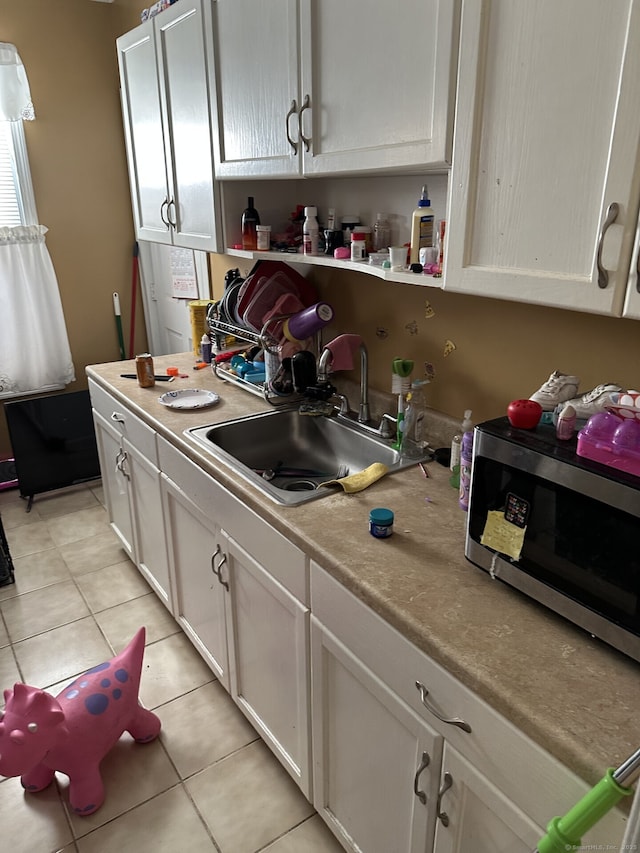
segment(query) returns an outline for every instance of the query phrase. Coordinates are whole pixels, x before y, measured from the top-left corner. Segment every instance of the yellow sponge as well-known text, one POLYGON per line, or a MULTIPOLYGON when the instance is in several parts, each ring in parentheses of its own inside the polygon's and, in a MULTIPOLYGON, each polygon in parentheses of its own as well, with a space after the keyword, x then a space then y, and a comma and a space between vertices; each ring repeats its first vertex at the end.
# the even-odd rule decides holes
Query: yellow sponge
POLYGON ((345 477, 324 482, 321 486, 337 485, 342 487, 346 493, 355 493, 363 490, 384 476, 389 470, 387 466, 382 463, 377 462, 372 464, 362 471, 345 477))

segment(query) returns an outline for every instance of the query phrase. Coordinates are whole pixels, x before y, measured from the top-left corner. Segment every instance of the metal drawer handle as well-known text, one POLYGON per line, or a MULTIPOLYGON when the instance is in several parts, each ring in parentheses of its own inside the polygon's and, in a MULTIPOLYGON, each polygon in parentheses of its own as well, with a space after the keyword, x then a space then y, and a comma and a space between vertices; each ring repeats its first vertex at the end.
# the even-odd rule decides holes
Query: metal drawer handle
POLYGON ((291 146, 296 155, 298 151, 298 143, 292 139, 289 130, 289 121, 292 115, 294 115, 297 111, 297 104, 295 99, 291 102, 291 106, 285 117, 286 133, 287 140, 291 146))
POLYGON ((221 552, 221 547, 219 543, 216 545, 216 549, 211 558, 211 565, 213 573, 217 575, 215 564, 215 557, 219 555, 221 552))
POLYGON ((302 127, 303 123, 302 119, 302 115, 305 110, 310 108, 311 105, 310 100, 310 96, 307 94, 298 115, 299 125, 299 137, 304 144, 306 152, 310 150, 311 137, 305 137, 303 131, 302 127))
POLYGON ((444 772, 443 782, 438 793, 436 807, 437 817, 441 822, 443 826, 448 827, 450 822, 448 814, 445 812, 441 811, 441 803, 443 795, 453 786, 453 778, 449 772, 444 772))
POLYGON ((421 701, 425 708, 442 722, 444 723, 453 725, 468 733, 472 731, 471 726, 464 720, 458 717, 447 719, 440 715, 431 704, 426 701, 426 697, 430 694, 428 690, 421 682, 416 681, 414 686, 419 690, 421 701))
POLYGON ((602 226, 598 241, 596 262, 598 271, 598 284, 599 288, 604 289, 608 286, 609 280, 609 271, 604 268, 602 264, 602 252, 605 235, 609 228, 615 221, 619 212, 619 206, 616 202, 612 202, 608 207, 605 219, 602 226))
POLYGON ((425 750, 422 754, 421 763, 416 772, 414 779, 414 793, 423 804, 427 804, 427 797, 424 791, 418 789, 419 778, 422 773, 428 766, 430 762, 430 756, 425 750))
POLYGON ((122 414, 117 412, 113 412, 111 415, 110 419, 113 421, 124 425, 126 422, 123 415, 122 414))
POLYGON ((177 229, 176 209, 176 204, 174 199, 172 199, 168 202, 167 211, 167 217, 169 225, 172 229, 177 229), (170 217, 170 209, 173 208, 173 218, 170 217))
POLYGON ((126 452, 124 449, 120 448, 116 457, 116 470, 123 474, 126 479, 130 480, 130 475, 126 469, 125 466, 128 457, 126 452))
POLYGON ((224 553, 220 562, 216 568, 212 557, 212 566, 214 574, 217 576, 219 582, 228 592, 229 586, 228 582, 222 579, 221 570, 222 567, 226 561, 227 557, 224 553))

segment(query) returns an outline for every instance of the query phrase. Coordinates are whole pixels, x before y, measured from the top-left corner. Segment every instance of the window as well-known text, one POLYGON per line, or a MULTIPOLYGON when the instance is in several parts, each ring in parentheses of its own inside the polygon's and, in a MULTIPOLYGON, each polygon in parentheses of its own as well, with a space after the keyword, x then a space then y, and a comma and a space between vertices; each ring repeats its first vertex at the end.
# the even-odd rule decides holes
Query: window
POLYGON ((28 160, 24 130, 22 121, 0 121, 0 227, 9 227, 21 225, 35 225, 38 221, 28 160))

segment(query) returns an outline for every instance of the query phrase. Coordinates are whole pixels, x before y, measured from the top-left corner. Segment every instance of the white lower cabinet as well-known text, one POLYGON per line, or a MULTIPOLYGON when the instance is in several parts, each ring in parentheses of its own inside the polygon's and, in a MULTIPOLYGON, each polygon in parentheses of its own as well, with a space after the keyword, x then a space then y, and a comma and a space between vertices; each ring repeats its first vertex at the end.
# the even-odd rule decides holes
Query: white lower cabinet
MULTIPOLYGON (((314 805, 347 851, 363 853, 531 853, 553 816, 565 814, 588 791, 588 786, 400 634, 325 571, 311 563, 311 599, 312 725, 314 754, 314 805)), ((622 839, 625 820, 616 810, 605 816, 585 837, 584 843, 605 847, 622 839)))
POLYGON ((442 770, 436 805, 437 813, 434 853, 531 853, 546 831, 535 823, 455 749, 445 742, 442 763, 442 770))
POLYGON ((170 444, 159 438, 164 514, 176 618, 227 690, 306 795, 311 798, 310 726, 309 695, 308 565, 304 554, 170 444))
POLYGON ((312 661, 314 780, 314 805, 347 850, 375 853, 423 853, 431 849, 434 830, 435 808, 443 739, 401 701, 331 633, 312 617, 312 661))

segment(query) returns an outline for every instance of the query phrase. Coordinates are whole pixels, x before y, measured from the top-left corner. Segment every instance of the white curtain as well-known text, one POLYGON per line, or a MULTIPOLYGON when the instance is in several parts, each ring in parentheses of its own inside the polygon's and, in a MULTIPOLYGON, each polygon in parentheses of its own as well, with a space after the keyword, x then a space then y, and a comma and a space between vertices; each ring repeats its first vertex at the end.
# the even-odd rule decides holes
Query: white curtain
POLYGON ((47 230, 43 225, 0 228, 0 398, 62 388, 75 379, 74 371, 58 286, 52 262, 45 244, 44 236, 47 230))
POLYGON ((0 120, 13 121, 24 119, 31 120, 35 118, 26 71, 14 44, 0 42, 0 120))

